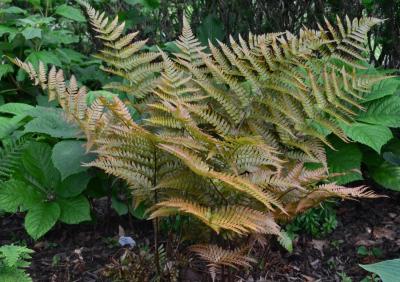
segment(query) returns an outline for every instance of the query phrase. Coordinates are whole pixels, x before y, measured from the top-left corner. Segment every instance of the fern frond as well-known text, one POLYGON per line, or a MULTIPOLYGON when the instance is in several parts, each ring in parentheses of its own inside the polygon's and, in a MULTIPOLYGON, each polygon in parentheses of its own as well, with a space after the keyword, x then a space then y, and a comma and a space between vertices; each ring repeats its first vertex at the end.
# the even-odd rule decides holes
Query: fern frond
POLYGON ((252 263, 256 263, 254 259, 249 257, 246 253, 246 249, 241 249, 227 250, 220 247, 216 245, 195 245, 190 247, 190 250, 194 252, 204 260, 208 263, 208 269, 214 282, 221 266, 227 266, 235 268, 240 267, 250 267, 252 263))

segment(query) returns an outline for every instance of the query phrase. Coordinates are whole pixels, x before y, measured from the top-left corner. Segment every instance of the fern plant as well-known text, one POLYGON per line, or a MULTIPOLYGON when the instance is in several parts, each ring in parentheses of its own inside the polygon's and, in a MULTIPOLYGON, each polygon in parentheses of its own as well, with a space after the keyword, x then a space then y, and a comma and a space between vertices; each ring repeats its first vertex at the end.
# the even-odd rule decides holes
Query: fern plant
POLYGON ((48 92, 50 100, 56 99, 65 112, 67 119, 79 125, 87 138, 87 149, 97 153, 97 159, 85 165, 96 167, 126 181, 132 190, 135 205, 144 204, 149 206, 149 219, 153 219, 155 230, 155 250, 158 244, 159 219, 180 214, 188 216, 192 219, 187 236, 200 242, 210 242, 214 244, 198 244, 191 249, 208 261, 211 274, 215 278, 221 266, 248 266, 253 261, 247 257, 253 245, 265 234, 275 234, 283 244, 290 248, 289 240, 276 222, 289 219, 330 197, 353 198, 378 196, 363 187, 346 188, 329 180, 332 175, 328 174, 324 145, 331 146, 324 133, 332 132, 344 141, 349 141, 339 124, 350 124, 359 109, 360 103, 372 85, 386 77, 358 73, 354 70, 364 68, 367 54, 364 45, 369 29, 382 21, 374 18, 346 19, 346 26, 338 19, 336 28, 326 20, 325 27, 319 25, 317 30, 303 28, 298 36, 288 32, 260 35, 249 34, 248 40, 230 38, 230 45, 219 42, 217 47, 209 42, 209 53, 193 35, 188 20, 184 18, 182 36, 175 42, 181 52, 169 55, 162 51, 150 52, 142 50, 146 41, 135 41, 137 31, 123 36, 124 24, 97 11, 84 1, 78 1, 85 7, 91 23, 105 47, 95 56, 104 62, 104 70, 122 78, 122 82, 105 85, 105 89, 119 95, 99 95, 89 106, 87 102, 87 88, 79 86, 74 76, 65 81, 63 71, 52 67, 48 74, 42 62, 37 70, 29 63, 14 59, 15 63, 27 72, 34 82, 48 92), (242 243, 243 248, 229 250, 215 244, 227 239, 242 243), (321 164, 320 168, 313 170, 304 165, 309 162, 321 164), (140 119, 133 119, 132 114, 140 114, 140 119))
POLYGON ((24 268, 28 267, 30 264, 27 260, 31 259, 32 250, 22 246, 10 245, 5 245, 0 247, 0 280, 4 282, 28 282, 32 281, 31 277, 25 272, 24 268))

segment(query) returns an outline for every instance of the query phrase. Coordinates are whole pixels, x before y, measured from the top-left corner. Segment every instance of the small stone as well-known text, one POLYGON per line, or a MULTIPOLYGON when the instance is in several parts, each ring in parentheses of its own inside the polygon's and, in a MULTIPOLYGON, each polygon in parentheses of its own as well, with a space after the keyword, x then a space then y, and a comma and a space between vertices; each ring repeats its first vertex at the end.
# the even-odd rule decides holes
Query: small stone
POLYGON ((121 236, 118 241, 119 243, 122 247, 127 246, 131 247, 132 249, 135 245, 136 247, 136 242, 132 237, 128 236, 121 236))

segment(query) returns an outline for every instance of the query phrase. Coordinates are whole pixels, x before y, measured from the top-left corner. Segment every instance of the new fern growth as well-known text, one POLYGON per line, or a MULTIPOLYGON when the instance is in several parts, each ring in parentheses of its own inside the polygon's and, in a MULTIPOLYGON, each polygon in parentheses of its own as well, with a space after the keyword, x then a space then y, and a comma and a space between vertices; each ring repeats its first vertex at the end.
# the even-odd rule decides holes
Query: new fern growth
MULTIPOLYGON (((79 87, 74 75, 66 83, 62 70, 51 69, 47 76, 43 63, 37 71, 28 63, 15 59, 15 63, 28 72, 32 80, 48 92, 50 99, 57 99, 68 119, 78 124, 87 137, 87 148, 97 153, 97 159, 88 164, 126 181, 132 190, 136 205, 143 203, 149 206, 149 219, 185 214, 193 218, 193 234, 200 234, 203 241, 211 242, 217 233, 224 239, 252 238, 265 234, 275 234, 283 244, 289 245, 285 233, 281 231, 277 221, 289 219, 331 197, 352 198, 377 196, 364 187, 346 188, 329 181, 324 145, 333 147, 317 127, 323 127, 347 142, 348 138, 337 124, 351 122, 361 106, 360 102, 374 83, 386 78, 360 74, 358 70, 364 68, 367 55, 364 47, 368 30, 382 21, 374 18, 346 19, 346 26, 338 18, 336 27, 327 21, 317 30, 303 28, 298 36, 288 32, 259 35, 249 34, 248 39, 230 39, 230 45, 218 41, 218 47, 209 42, 209 54, 193 34, 188 21, 184 17, 182 34, 176 43, 181 52, 169 55, 162 51, 148 52, 141 50, 147 41, 135 41, 137 31, 123 36, 124 23, 118 23, 118 17, 110 19, 90 6, 87 2, 79 1, 86 9, 93 27, 104 44, 104 48, 96 57, 104 61, 104 70, 122 78, 122 82, 110 84, 104 87, 126 95, 128 99, 98 97, 90 106, 86 102, 86 87, 79 87), (321 163, 321 168, 314 170, 305 169, 304 162, 321 163), (131 115, 131 103, 142 118, 135 121, 131 115), (208 226, 210 232, 197 232, 200 224, 208 226)), ((207 260, 214 277, 221 265, 246 266, 253 262, 242 249, 224 250, 217 246, 204 244, 193 247, 194 251, 207 260)))
POLYGON ((5 245, 0 247, 0 280, 6 282, 8 281, 31 282, 32 280, 28 273, 25 272, 24 268, 28 267, 30 264, 27 260, 31 259, 32 250, 22 246, 9 245, 5 245))

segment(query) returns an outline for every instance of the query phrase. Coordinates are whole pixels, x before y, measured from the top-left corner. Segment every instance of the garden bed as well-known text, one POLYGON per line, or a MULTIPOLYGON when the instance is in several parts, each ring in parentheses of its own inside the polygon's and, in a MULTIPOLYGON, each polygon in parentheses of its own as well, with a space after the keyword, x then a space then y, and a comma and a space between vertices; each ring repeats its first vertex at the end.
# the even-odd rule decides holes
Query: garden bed
MULTIPOLYGON (((293 254, 288 253, 274 244, 258 255, 259 266, 254 268, 250 274, 255 278, 265 277, 266 281, 344 281, 339 276, 344 273, 355 281, 359 281, 368 274, 357 265, 361 263, 371 263, 400 256, 400 194, 389 194, 390 198, 372 200, 348 201, 341 203, 337 211, 339 224, 333 233, 323 238, 316 239, 306 235, 301 235, 296 239, 293 254), (358 254, 360 247, 369 251, 373 249, 382 253, 377 256, 371 253, 364 255, 358 254)), ((121 225, 125 231, 126 235, 132 236, 136 241, 145 244, 152 236, 152 225, 148 222, 130 220, 126 217, 109 217, 99 218, 97 223, 76 226, 60 225, 37 242, 33 242, 23 228, 23 217, 16 215, 3 218, 1 224, 0 245, 12 243, 25 243, 36 251, 33 257, 31 267, 29 271, 34 281, 108 281, 102 274, 105 266, 121 255, 122 251, 117 242, 121 225)), ((186 271, 186 280, 204 280, 208 277, 206 273, 198 273, 191 271, 186 271)), ((242 278, 249 280, 249 276, 242 274, 242 278)))

